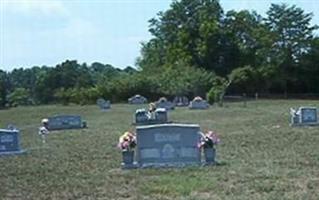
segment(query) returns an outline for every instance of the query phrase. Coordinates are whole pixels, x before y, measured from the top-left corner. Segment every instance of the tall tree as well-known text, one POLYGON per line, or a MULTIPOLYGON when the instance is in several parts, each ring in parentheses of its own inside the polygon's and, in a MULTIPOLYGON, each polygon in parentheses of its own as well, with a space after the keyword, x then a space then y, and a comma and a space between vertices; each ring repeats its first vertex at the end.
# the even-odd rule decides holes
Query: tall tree
POLYGON ((297 75, 296 70, 302 54, 308 51, 310 46, 311 41, 313 36, 313 32, 318 26, 311 26, 310 22, 312 18, 312 13, 305 13, 302 9, 295 6, 289 6, 286 4, 271 4, 271 6, 267 13, 268 16, 266 20, 267 25, 274 35, 272 47, 273 54, 270 61, 276 63, 279 68, 279 75, 283 81, 284 92, 287 93, 288 86, 294 82, 297 75))
POLYGON ((160 12, 157 18, 150 19, 150 28, 149 30, 154 37, 147 43, 143 45, 142 52, 142 56, 138 62, 143 69, 150 67, 155 68, 163 66, 173 65, 181 62, 185 63, 189 66, 202 67, 206 69, 213 69, 220 61, 220 56, 219 52, 221 46, 225 46, 226 43, 222 44, 219 39, 220 22, 223 15, 223 11, 218 1, 216 0, 183 0, 179 1, 174 1, 166 12, 160 12))

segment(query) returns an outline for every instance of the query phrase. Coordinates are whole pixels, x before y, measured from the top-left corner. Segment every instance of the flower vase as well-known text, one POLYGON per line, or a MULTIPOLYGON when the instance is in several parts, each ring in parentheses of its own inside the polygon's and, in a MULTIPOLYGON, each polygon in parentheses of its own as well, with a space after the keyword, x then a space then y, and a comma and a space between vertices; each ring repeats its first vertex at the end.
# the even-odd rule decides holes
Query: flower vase
POLYGON ((123 161, 122 166, 125 168, 131 168, 133 166, 134 158, 134 151, 122 151, 122 155, 123 161))
POLYGON ((213 164, 215 163, 216 149, 214 148, 204 148, 205 163, 208 164, 213 164))

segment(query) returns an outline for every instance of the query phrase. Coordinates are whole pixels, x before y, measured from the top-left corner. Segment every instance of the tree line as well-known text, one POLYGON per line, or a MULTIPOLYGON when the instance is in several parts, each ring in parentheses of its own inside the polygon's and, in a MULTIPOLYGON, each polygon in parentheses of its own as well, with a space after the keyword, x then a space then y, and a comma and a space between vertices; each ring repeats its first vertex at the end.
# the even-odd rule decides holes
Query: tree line
POLYGON ((24 104, 68 103, 72 102, 81 104, 94 103, 100 96, 115 102, 125 101, 131 96, 138 93, 152 99, 156 99, 160 96, 172 97, 178 95, 184 95, 190 97, 199 95, 207 98, 212 102, 222 98, 225 93, 253 93, 257 92, 266 93, 319 93, 319 37, 313 32, 319 27, 311 25, 312 13, 306 13, 300 8, 293 5, 281 4, 272 4, 264 17, 254 11, 241 10, 224 12, 218 0, 181 0, 172 2, 169 9, 159 13, 149 21, 149 30, 153 37, 149 41, 142 43, 141 54, 136 60, 137 69, 130 67, 121 70, 107 64, 95 63, 88 65, 68 60, 54 67, 39 67, 14 69, 10 72, 0 71, 0 106, 24 104))

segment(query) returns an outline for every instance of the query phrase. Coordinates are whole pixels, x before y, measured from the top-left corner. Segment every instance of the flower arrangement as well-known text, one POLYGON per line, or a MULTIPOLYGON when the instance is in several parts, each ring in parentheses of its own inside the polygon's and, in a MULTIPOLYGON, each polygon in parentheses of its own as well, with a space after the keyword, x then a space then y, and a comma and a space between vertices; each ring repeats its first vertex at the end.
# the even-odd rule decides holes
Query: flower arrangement
POLYGON ((193 100, 194 101, 202 101, 203 100, 200 96, 196 96, 193 100))
POLYGON ((220 143, 220 139, 217 134, 213 131, 208 131, 208 132, 204 134, 205 133, 202 133, 202 137, 199 144, 198 145, 199 148, 214 148, 214 146, 220 143))
POLYGON ((135 148, 136 144, 136 138, 135 134, 127 131, 127 132, 124 133, 119 139, 118 148, 119 148, 123 151, 131 151, 135 148))

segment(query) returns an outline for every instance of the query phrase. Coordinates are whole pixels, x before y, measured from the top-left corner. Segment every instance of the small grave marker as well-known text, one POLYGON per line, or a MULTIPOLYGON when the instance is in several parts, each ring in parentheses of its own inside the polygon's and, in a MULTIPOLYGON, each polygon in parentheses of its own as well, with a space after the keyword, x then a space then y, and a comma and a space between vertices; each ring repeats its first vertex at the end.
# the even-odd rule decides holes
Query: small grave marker
POLYGON ((209 105, 206 100, 204 100, 200 97, 195 97, 193 101, 190 102, 189 109, 208 109, 209 107, 209 105))
POLYGON ((143 104, 147 103, 147 99, 144 97, 140 95, 136 95, 128 99, 128 103, 131 104, 143 104))
POLYGON ((48 130, 56 130, 69 129, 73 129, 86 128, 86 122, 84 121, 82 121, 81 116, 75 115, 56 115, 58 116, 50 117, 48 119, 48 130))
POLYGON ((4 129, 0 129, 0 155, 10 155, 24 153, 25 151, 20 148, 20 142, 19 131, 16 129, 12 130, 4 129))
POLYGON ((107 101, 102 98, 99 98, 97 101, 97 105, 99 106, 102 111, 103 111, 107 110, 111 108, 111 104, 109 100, 107 101))
POLYGON ((176 97, 175 97, 173 101, 175 105, 175 106, 180 107, 187 106, 189 105, 189 101, 187 97, 183 96, 178 96, 176 97))
POLYGON ((291 119, 291 124, 289 124, 293 126, 304 125, 317 125, 319 124, 318 119, 317 108, 313 107, 301 107, 297 110, 296 110, 292 108, 290 109, 291 119))
POLYGON ((156 103, 156 107, 159 108, 164 108, 168 111, 170 110, 174 110, 175 108, 175 107, 174 103, 173 103, 169 101, 164 97, 161 97, 156 103))

